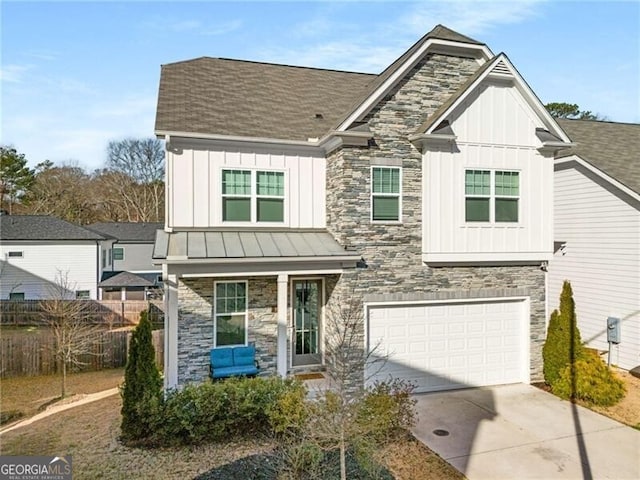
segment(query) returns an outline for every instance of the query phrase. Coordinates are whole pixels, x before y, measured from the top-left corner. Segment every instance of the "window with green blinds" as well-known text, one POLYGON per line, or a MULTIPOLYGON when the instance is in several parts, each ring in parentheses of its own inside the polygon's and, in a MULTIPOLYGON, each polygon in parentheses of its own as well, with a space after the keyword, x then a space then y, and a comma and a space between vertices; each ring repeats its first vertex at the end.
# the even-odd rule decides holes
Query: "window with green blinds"
POLYGON ((519 222, 519 172, 507 171, 473 170, 465 170, 465 221, 470 222, 519 222))
POLYGON ((238 345, 246 344, 247 334, 247 282, 216 282, 215 287, 215 346, 238 345))
POLYGON ((284 222, 284 194, 285 190, 284 177, 284 172, 268 171, 234 170, 222 170, 222 215, 223 221, 242 222, 284 222))
POLYGON ((400 221, 400 201, 401 169, 398 167, 372 167, 372 198, 371 202, 372 218, 373 221, 390 222, 395 222, 400 221))
POLYGON ((486 222, 490 221, 490 176, 491 172, 487 170, 467 170, 465 173, 465 220, 468 222, 486 222))

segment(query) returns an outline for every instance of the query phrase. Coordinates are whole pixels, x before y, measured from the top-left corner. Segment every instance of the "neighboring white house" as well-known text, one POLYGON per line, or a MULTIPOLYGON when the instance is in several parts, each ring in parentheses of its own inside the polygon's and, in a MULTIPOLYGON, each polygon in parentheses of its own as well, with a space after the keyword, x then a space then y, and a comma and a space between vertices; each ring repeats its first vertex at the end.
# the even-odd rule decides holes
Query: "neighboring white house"
POLYGON ((549 309, 557 308, 562 283, 565 279, 571 281, 582 340, 592 347, 605 351, 609 349, 607 338, 607 317, 621 319, 621 341, 611 349, 611 362, 625 369, 631 369, 640 365, 640 125, 578 120, 559 120, 560 125, 578 146, 559 155, 555 162, 555 203, 554 207, 556 252, 549 266, 549 309))
POLYGON ((152 263, 152 256, 154 243, 157 230, 165 228, 163 223, 143 222, 101 222, 89 225, 87 228, 113 240, 110 244, 105 243, 102 253, 103 265, 103 270, 99 287, 102 299, 142 300, 147 298, 147 293, 162 288, 161 273, 161 267, 152 263))
POLYGON ((352 382, 395 377, 416 382, 418 392, 541 380, 546 318, 545 265, 553 257, 553 163, 556 152, 572 144, 504 54, 494 55, 487 45, 438 25, 378 75, 211 58, 201 58, 162 66, 155 133, 166 140, 166 224, 155 243, 154 258, 162 266, 165 283, 165 386, 170 387, 207 379, 210 348, 255 343, 262 372, 283 375, 311 369, 335 368, 338 327, 349 314, 364 341, 353 347, 353 358, 379 344, 378 352, 389 356, 382 370, 361 361, 353 365, 352 382))
POLYGON ((67 298, 98 299, 97 286, 101 272, 101 244, 110 242, 102 235, 52 216, 0 215, 0 300, 26 300, 51 298, 59 274, 66 276, 70 290, 67 294, 67 298))

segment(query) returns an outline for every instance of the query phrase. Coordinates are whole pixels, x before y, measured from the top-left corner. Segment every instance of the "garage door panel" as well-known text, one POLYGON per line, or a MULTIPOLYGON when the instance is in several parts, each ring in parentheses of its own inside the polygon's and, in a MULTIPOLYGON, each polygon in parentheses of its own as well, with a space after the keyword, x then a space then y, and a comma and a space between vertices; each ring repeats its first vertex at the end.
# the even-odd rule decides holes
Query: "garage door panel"
POLYGON ((409 380, 417 385, 417 391, 432 391, 469 386, 490 385, 523 381, 523 365, 526 355, 522 353, 526 328, 522 301, 497 302, 493 301, 412 306, 376 307, 369 309, 369 328, 370 342, 380 339, 384 350, 389 356, 389 360, 376 378, 380 380, 390 376, 409 380))

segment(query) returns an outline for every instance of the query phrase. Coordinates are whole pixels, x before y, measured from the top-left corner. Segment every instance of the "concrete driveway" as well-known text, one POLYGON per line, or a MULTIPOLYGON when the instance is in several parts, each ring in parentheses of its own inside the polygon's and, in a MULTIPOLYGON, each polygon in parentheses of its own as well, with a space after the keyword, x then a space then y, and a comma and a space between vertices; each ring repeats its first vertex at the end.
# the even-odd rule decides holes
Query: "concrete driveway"
POLYGON ((484 479, 640 479, 640 432, 589 410, 569 403, 529 385, 519 384, 487 388, 469 389, 438 393, 416 395, 419 420, 413 431, 414 435, 465 475, 471 480, 484 479))

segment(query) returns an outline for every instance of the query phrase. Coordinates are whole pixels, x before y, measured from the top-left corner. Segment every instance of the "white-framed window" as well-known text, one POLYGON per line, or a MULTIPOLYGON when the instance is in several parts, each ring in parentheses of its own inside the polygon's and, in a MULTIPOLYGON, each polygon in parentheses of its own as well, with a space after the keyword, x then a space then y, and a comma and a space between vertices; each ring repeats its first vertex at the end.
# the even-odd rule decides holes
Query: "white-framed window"
POLYGON ((113 261, 119 260, 120 261, 124 260, 124 248, 120 247, 116 247, 112 249, 113 252, 112 257, 113 261))
POLYGON ((246 345, 248 340, 247 333, 248 328, 247 307, 247 294, 248 288, 247 281, 220 281, 214 283, 214 346, 246 345))
POLYGON ((103 249, 102 252, 102 269, 104 269, 106 268, 107 252, 107 251, 103 249))
POLYGON ((25 300, 25 293, 23 292, 11 292, 9 295, 9 300, 17 301, 21 301, 25 300))
POLYGON ((519 207, 520 191, 519 187, 520 177, 518 171, 492 170, 484 170, 466 169, 465 174, 465 221, 470 223, 475 222, 500 223, 517 223, 519 219, 519 207))
POLYGON ((392 223, 401 221, 401 186, 402 182, 401 175, 401 167, 395 167, 373 166, 371 169, 371 222, 392 223))
POLYGON ((222 221, 229 222, 274 223, 284 223, 285 178, 284 171, 232 169, 223 169, 221 181, 222 190, 222 221))
POLYGON ((88 290, 79 290, 75 292, 76 294, 76 299, 90 299, 90 291, 88 290))
POLYGON ((9 251, 7 254, 8 258, 23 258, 24 256, 24 252, 22 251, 9 251))

